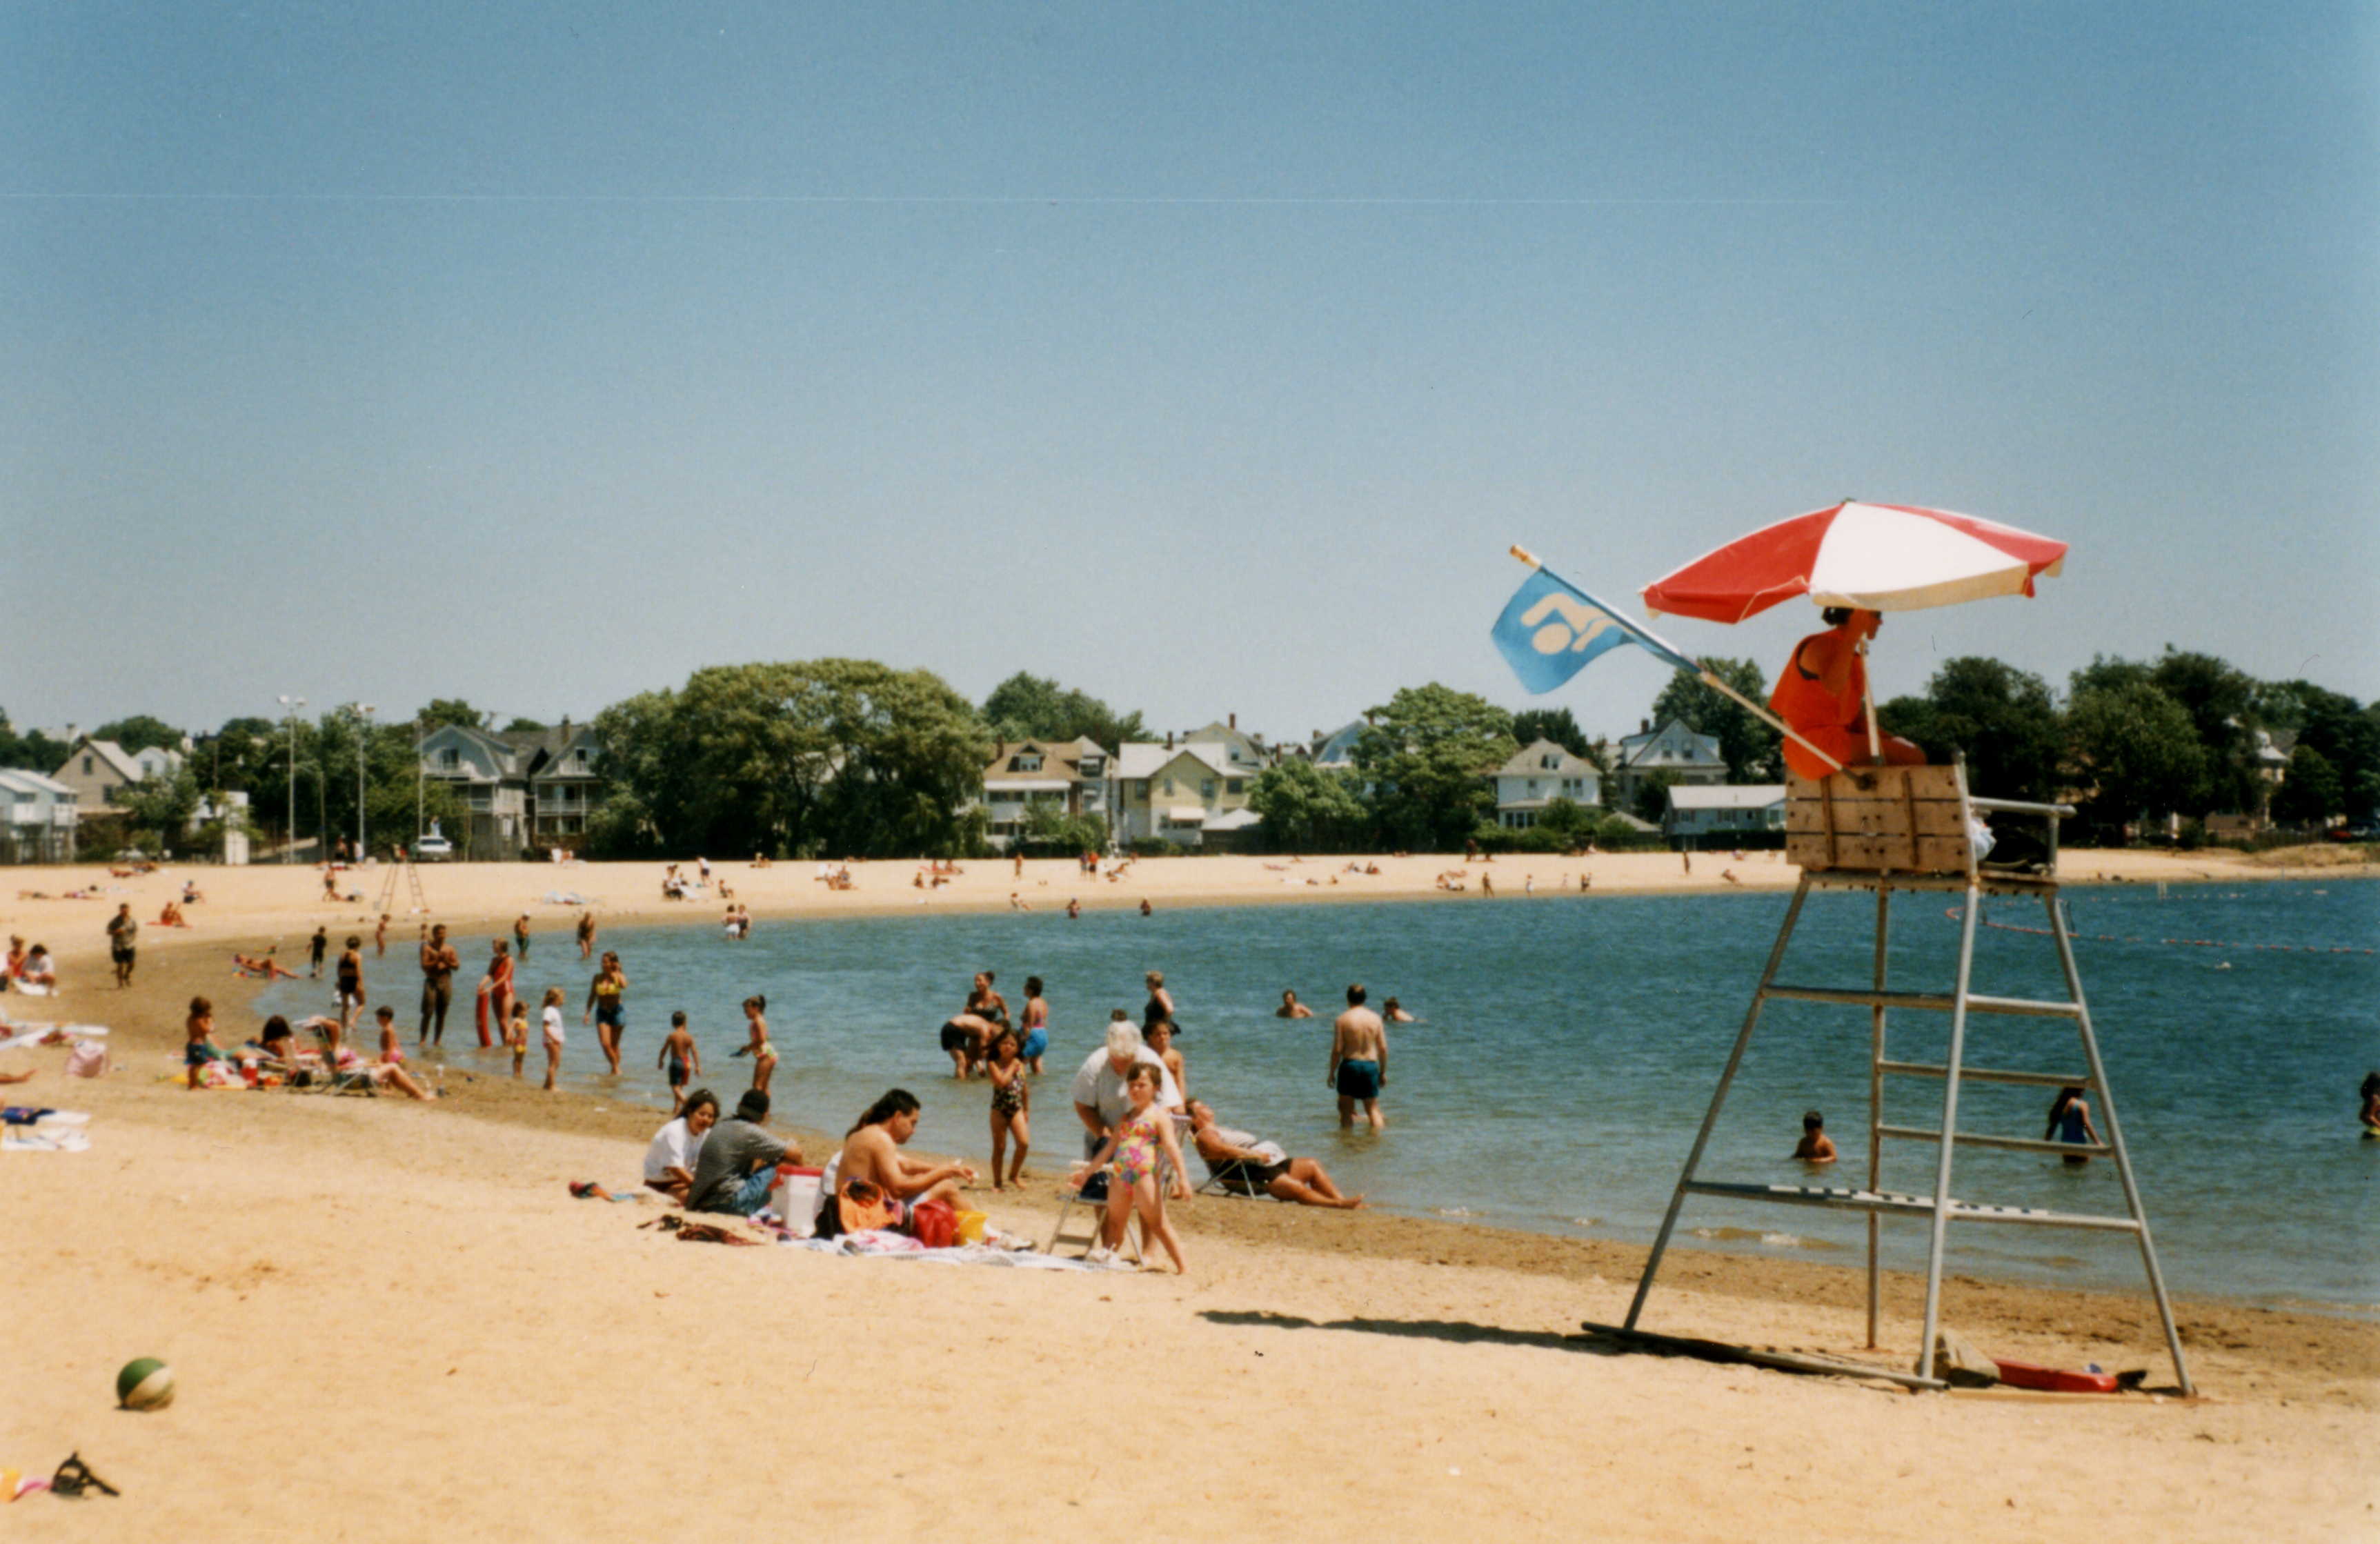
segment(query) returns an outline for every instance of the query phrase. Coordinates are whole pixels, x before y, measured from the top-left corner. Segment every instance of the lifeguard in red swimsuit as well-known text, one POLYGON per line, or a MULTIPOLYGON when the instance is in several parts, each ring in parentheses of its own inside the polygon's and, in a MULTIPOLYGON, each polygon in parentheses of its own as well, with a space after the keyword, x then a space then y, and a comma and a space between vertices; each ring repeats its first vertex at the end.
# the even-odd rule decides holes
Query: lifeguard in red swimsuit
MULTIPOLYGON (((1871 764, 1865 709, 1866 677, 1859 646, 1876 634, 1882 619, 1876 612, 1835 606, 1821 614, 1830 630, 1804 638, 1796 647, 1771 696, 1770 708, 1796 732, 1847 767, 1871 764)), ((1789 736, 1782 746, 1786 765, 1797 775, 1820 780, 1835 770, 1789 736)), ((1917 745, 1887 734, 1877 738, 1884 762, 1898 764, 1924 764, 1927 758, 1917 745)))

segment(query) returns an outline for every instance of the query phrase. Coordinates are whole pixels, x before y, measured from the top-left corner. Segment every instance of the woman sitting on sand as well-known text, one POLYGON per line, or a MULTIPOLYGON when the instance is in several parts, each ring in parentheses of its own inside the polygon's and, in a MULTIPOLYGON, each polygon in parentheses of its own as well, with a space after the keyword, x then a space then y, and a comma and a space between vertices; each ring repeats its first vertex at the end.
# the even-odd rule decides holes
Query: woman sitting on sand
POLYGON ((652 1138, 646 1154, 643 1177, 646 1187, 664 1195, 683 1205, 691 1186, 694 1170, 706 1137, 719 1117, 719 1101, 709 1089, 697 1089, 688 1095, 681 1113, 663 1125, 652 1138))

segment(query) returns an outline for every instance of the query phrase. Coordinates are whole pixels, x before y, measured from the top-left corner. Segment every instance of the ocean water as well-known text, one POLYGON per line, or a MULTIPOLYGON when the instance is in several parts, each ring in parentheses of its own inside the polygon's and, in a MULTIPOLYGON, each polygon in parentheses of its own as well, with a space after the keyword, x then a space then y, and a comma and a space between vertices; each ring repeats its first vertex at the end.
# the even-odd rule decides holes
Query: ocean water
MULTIPOLYGON (((919 1147, 987 1157, 987 1086, 954 1084, 934 1034, 985 967, 1016 1008, 1028 974, 1046 979, 1054 1041, 1032 1111, 1045 1172, 1076 1152, 1066 1085, 1116 1006, 1139 1016, 1144 970, 1162 969, 1179 1007, 1192 1088, 1226 1121, 1323 1160, 1342 1185, 1394 1211, 1650 1243, 1788 903, 1781 894, 1187 907, 1065 918, 1062 911, 763 923, 742 943, 704 926, 605 930, 631 978, 624 1076, 603 1079, 593 1031, 577 1022, 590 973, 558 929, 541 934, 521 984, 569 992, 568 1082, 666 1103, 654 1059, 672 1008, 688 1012, 712 1088, 731 1100, 748 1081, 739 1001, 764 992, 781 1060, 773 1092, 783 1117, 838 1132, 888 1086, 906 1086, 925 1101, 919 1147), (1353 980, 1422 1016, 1392 1029, 1387 1133, 1342 1132, 1325 1079, 1331 1015, 1353 980), (1312 1021, 1271 1016, 1285 986, 1318 1011, 1312 1021)), ((2068 889, 2085 990, 2168 1283, 2179 1293, 2380 1313, 2380 1142, 2359 1137, 2356 1087, 2380 1052, 2380 881, 2319 881, 2068 889)), ((1865 1179, 1867 1010, 1779 1002, 1767 1009, 1701 1171, 1706 1178, 1840 1185, 1865 1179), (1788 1158, 1809 1107, 1821 1108, 1844 1161, 1814 1172, 1788 1158)), ((1952 1230, 1954 1271, 2124 1290, 2142 1284, 2138 1248, 2124 1235, 1972 1224, 1952 1230)), ((1858 1214, 1695 1199, 1682 1216, 1680 1244, 1857 1263, 1864 1233, 1858 1214)), ((2120 1214, 2123 1198, 2111 1162, 2072 1169, 2047 1156, 1961 1149, 1952 1193, 1966 1199, 2120 1214)), ((1874 896, 1814 894, 1779 980, 1858 987, 1870 971, 1874 896)), ((1948 991, 1957 951, 1956 896, 1903 896, 1893 905, 1891 985, 1948 991)), ((2082 1066, 2072 1027, 2058 1019, 1971 1017, 1969 1065, 2062 1072, 2082 1066)), ((1976 991, 2017 997, 2063 995, 2049 939, 1987 925, 1979 941, 1976 991)), ((1970 1083, 1962 1089, 1961 1129, 2039 1137, 2050 1090, 1970 1083)), ((1895 1013, 1889 1050, 1900 1060, 1940 1060, 1948 1015, 1895 1013)), ((1938 1125, 1939 1081, 1888 1078, 1888 1123, 1938 1125)), ((1887 1143, 1886 1186, 1930 1191, 1933 1147, 1887 1143)), ((446 1053, 462 1069, 504 1070, 501 1054, 473 1051, 464 998, 446 1053)), ((1923 1265, 1923 1223, 1887 1221, 1888 1264, 1923 1265)), ((1986 923, 2041 927, 2038 901, 1986 901, 1986 923)), ((308 1008, 322 985, 281 985, 273 1009, 308 1008)), ((399 1021, 410 1037, 414 1010, 400 988, 399 1021)))

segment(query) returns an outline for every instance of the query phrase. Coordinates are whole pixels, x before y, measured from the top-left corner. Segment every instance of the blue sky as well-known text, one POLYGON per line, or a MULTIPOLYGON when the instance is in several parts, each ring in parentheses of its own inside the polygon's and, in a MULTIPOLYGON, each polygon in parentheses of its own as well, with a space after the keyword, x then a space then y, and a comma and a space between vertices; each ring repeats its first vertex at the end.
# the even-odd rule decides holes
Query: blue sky
MULTIPOLYGON (((1878 691, 1916 690, 1943 657, 1987 651, 2062 682, 2094 655, 2203 647, 2253 672, 2380 698, 2380 26, 2370 7, 2338 6, 1036 6, 6 4, 0 30, 0 509, 14 617, 0 701, 20 725, 148 713, 203 728, 290 693, 404 712, 434 694, 549 720, 670 684, 704 663, 844 654, 932 669, 975 699, 1018 668, 1056 676, 1177 729, 1237 711, 1244 727, 1303 735, 1432 678, 1524 706, 1486 631, 1519 577, 1513 541, 1614 598, 1742 530, 1847 496, 1958 508, 2069 539, 2074 555, 2039 597, 1896 617, 1877 645, 1878 691)), ((1631 730, 1664 672, 1622 650, 1552 697, 1597 732, 1631 730)), ((1796 604, 1735 629, 1676 622, 1682 646, 1777 662, 1809 620, 1796 604)))

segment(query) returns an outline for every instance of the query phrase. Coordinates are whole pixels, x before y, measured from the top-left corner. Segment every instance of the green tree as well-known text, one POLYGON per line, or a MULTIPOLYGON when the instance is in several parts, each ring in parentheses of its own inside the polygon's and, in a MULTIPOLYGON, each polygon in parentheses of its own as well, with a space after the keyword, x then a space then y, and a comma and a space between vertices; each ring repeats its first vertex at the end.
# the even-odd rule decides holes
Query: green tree
POLYGON ((1650 772, 1637 783, 1632 800, 1632 812, 1639 819, 1658 824, 1662 821, 1670 808, 1666 790, 1680 784, 1681 775, 1675 769, 1660 768, 1650 772))
POLYGON ((1378 836, 1391 847, 1411 850, 1458 849, 1494 804, 1488 773, 1515 753, 1511 715, 1479 697, 1434 684, 1397 691, 1387 705, 1370 711, 1370 722, 1354 745, 1352 759, 1366 781, 1378 836))
POLYGON ((1068 815, 1060 800, 1030 804, 1021 822, 1019 840, 1027 852, 1040 856, 1074 856, 1087 851, 1097 853, 1104 850, 1109 833, 1106 821, 1093 814, 1068 815))
POLYGON ((489 716, 462 699, 433 699, 418 711, 414 717, 426 732, 448 725, 482 729, 489 716))
POLYGON ((2057 793, 2063 725, 2048 686, 2041 678, 1988 657, 1963 656, 1947 661, 1936 671, 1924 696, 1897 698, 1878 708, 1879 726, 1920 744, 1933 762, 1947 762, 1961 753, 1967 759, 1969 787, 1987 796, 2034 801, 2047 800, 2057 793))
POLYGON ((20 733, 14 728, 4 711, 0 711, 0 768, 35 771, 45 775, 54 774, 66 761, 71 748, 66 743, 35 730, 20 733))
MULTIPOLYGON (((1776 730, 1693 673, 1679 669, 1654 701, 1651 718, 1656 728, 1674 717, 1696 733, 1716 736, 1731 784, 1773 782, 1781 776, 1780 736, 1776 730)), ((1754 661, 1705 656, 1700 663, 1715 675, 1755 702, 1766 701, 1767 688, 1761 670, 1754 661)))
POLYGON ((2253 756, 2255 729, 2259 724, 2257 683, 2218 657, 2198 652, 2177 650, 2168 645, 2151 669, 2150 680, 2189 714, 2204 755, 2204 784, 2195 795, 2193 814, 2215 808, 2252 811, 2258 808, 2263 792, 2253 756))
POLYGON ((541 722, 522 716, 516 716, 505 724, 504 732, 507 734, 517 733, 532 733, 543 731, 550 726, 541 722))
POLYGON ((2204 784, 2204 755, 2188 712, 2147 680, 2114 687, 2091 687, 2075 691, 2068 714, 2069 783, 2093 790, 2086 802, 2088 816, 2102 826, 2154 818, 2183 808, 2204 784))
POLYGON ((1266 843, 1276 851, 1352 850, 1362 845, 1368 818, 1356 779, 1343 769, 1320 769, 1303 758, 1293 758, 1258 773, 1249 788, 1249 804, 1263 820, 1266 843))
POLYGON ((611 788, 590 831, 603 852, 827 854, 856 856, 967 852, 980 843, 980 816, 960 813, 978 793, 990 737, 970 705, 930 672, 901 672, 873 662, 825 659, 809 662, 709 667, 696 672, 680 691, 643 694, 599 713, 595 726, 605 746, 611 788))
POLYGON ((2271 797, 2271 814, 2277 822, 2313 826, 2325 824, 2341 808, 2342 783, 2329 760, 2302 741, 2292 751, 2284 780, 2271 797))
POLYGON ((1550 709, 1527 709, 1513 715, 1512 736, 1524 748, 1542 737, 1597 765, 1599 770, 1608 772, 1601 745, 1587 736, 1568 707, 1550 709))
POLYGON ((186 737, 183 732, 151 715, 137 714, 103 724, 91 732, 91 738, 115 741, 128 754, 153 748, 178 748, 186 737))
POLYGON ((115 799, 128 812, 134 843, 154 849, 188 848, 188 829, 203 796, 193 770, 188 765, 169 776, 147 778, 124 787, 115 799))
POLYGON ((1088 739, 1111 750, 1124 741, 1145 737, 1141 713, 1118 714, 1104 702, 1077 689, 1063 688, 1055 680, 1020 672, 998 685, 984 701, 981 716, 995 736, 1002 741, 1088 739))
POLYGON ((2380 806, 2380 705, 2365 705, 2350 697, 2299 679, 2263 688, 2258 709, 2267 725, 2298 733, 2298 745, 2317 750, 2330 764, 2341 785, 2339 806, 2357 819, 2368 819, 2380 806))

